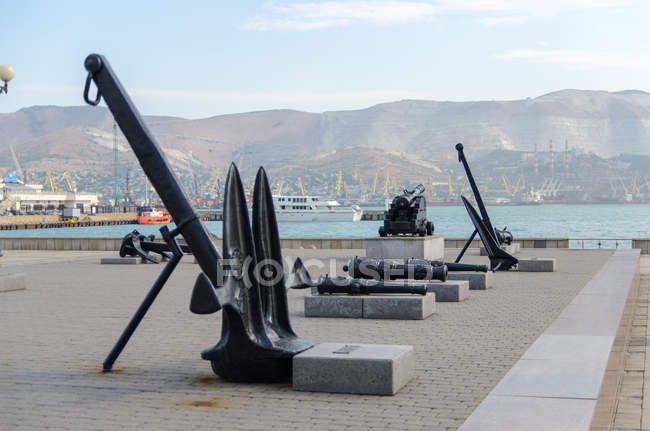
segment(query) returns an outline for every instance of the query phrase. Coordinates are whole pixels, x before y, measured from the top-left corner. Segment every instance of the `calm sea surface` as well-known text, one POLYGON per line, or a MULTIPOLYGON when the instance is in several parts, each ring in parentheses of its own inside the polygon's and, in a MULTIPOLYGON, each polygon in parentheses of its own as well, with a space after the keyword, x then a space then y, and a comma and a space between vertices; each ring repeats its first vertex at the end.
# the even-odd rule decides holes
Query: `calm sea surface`
MULTIPOLYGON (((540 206, 500 206, 488 207, 489 215, 495 227, 502 228, 506 225, 516 238, 547 237, 558 237, 578 239, 585 238, 650 238, 650 205, 542 205, 540 206)), ((384 222, 374 221, 355 222, 320 222, 308 223, 294 222, 279 223, 280 237, 373 237, 378 235, 378 228, 384 222)), ((135 229, 144 234, 155 234, 159 236, 159 226, 133 224, 97 227, 81 227, 4 231, 0 231, 0 236, 85 237, 121 237, 135 229)), ((462 238, 470 235, 473 228, 464 207, 429 207, 427 217, 435 223, 435 233, 450 238, 462 238)), ((208 229, 218 236, 222 236, 222 222, 205 222, 208 229)))

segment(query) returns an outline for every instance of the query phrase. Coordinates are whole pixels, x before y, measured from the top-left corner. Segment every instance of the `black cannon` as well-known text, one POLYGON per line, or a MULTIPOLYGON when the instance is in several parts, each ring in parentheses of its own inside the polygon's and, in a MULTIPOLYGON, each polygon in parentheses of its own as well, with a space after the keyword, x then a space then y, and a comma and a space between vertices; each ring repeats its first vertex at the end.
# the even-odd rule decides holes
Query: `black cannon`
POLYGON ((347 272, 352 278, 393 279, 437 280, 446 281, 448 271, 463 271, 486 272, 488 271, 487 265, 474 265, 440 261, 410 258, 406 259, 391 259, 365 258, 353 257, 347 264, 343 266, 343 270, 347 272))
POLYGON ((419 184, 412 190, 404 190, 402 194, 394 197, 390 205, 389 209, 385 211, 384 225, 379 228, 379 234, 382 238, 388 235, 399 235, 399 234, 424 236, 433 234, 434 226, 432 222, 426 220, 426 200, 423 194, 425 190, 423 185, 419 184))
POLYGON ((415 294, 426 295, 428 287, 426 284, 420 283, 382 281, 371 279, 355 278, 338 276, 333 278, 326 275, 320 276, 316 281, 312 280, 301 259, 297 257, 287 282, 287 287, 295 289, 315 288, 319 294, 369 295, 376 294, 415 294))
POLYGON ((502 243, 510 244, 513 238, 511 233, 505 228, 502 230, 495 229, 491 222, 481 196, 470 169, 464 153, 462 144, 458 143, 455 147, 458 153, 458 160, 462 163, 481 215, 479 215, 471 204, 465 197, 461 195, 462 201, 475 227, 474 231, 455 260, 458 263, 471 243, 477 233, 478 233, 486 249, 490 263, 490 269, 494 271, 499 270, 507 270, 514 267, 518 264, 518 260, 513 256, 506 252, 501 246, 502 243))
MULTIPOLYGON (((141 234, 136 230, 133 231, 124 236, 122 242, 119 252, 120 257, 132 256, 133 257, 139 257, 152 263, 158 264, 160 262, 150 254, 155 253, 161 256, 162 260, 171 259, 173 254, 171 249, 166 242, 156 242, 154 235, 145 236, 141 234)), ((184 253, 188 254, 192 254, 191 249, 185 244, 179 244, 179 246, 184 253)))
POLYGON ((460 263, 420 259, 410 258, 405 260, 405 263, 410 264, 429 264, 435 267, 445 265, 450 272, 464 271, 467 272, 487 272, 489 268, 485 265, 463 264, 460 263))
POLYGON ((171 230, 166 226, 159 229, 172 254, 170 259, 103 364, 104 370, 108 372, 180 260, 184 254, 175 237, 181 234, 202 270, 195 283, 190 304, 190 311, 204 315, 222 310, 221 340, 213 347, 202 352, 201 356, 210 362, 215 373, 228 380, 249 382, 286 380, 291 376, 292 356, 311 347, 311 343, 298 337, 290 326, 280 244, 270 188, 264 170, 259 168, 253 194, 253 221, 251 229, 243 186, 236 167, 231 164, 226 184, 223 230, 223 260, 215 248, 205 227, 187 198, 158 145, 104 56, 92 54, 85 59, 85 67, 88 72, 84 93, 85 102, 96 106, 103 97, 139 161, 142 168, 174 220, 176 228, 171 230), (97 86, 97 96, 92 100, 88 97, 92 81, 97 86))
POLYGON ((401 259, 391 259, 365 258, 353 257, 342 269, 349 273, 350 277, 356 278, 382 280, 408 279, 415 280, 433 280, 446 281, 448 269, 446 265, 434 266, 426 261, 416 262, 411 262, 401 259))

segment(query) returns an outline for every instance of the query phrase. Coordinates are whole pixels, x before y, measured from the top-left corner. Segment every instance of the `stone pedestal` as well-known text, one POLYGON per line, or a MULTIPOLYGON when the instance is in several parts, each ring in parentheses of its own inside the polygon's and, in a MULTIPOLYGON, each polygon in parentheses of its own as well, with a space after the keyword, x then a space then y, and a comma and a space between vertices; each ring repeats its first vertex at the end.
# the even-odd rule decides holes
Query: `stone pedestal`
POLYGON ((26 290, 25 275, 21 273, 6 273, 4 274, 0 274, 0 292, 5 292, 21 290, 26 290))
POLYGON ((442 282, 436 281, 428 283, 428 291, 435 293, 437 302, 457 302, 462 301, 468 297, 469 293, 469 281, 465 280, 456 280, 450 281, 442 282))
MULTIPOLYGON (((502 248, 507 252, 512 255, 516 254, 520 252, 520 244, 518 243, 513 243, 509 245, 502 245, 501 248, 502 248)), ((480 255, 482 256, 486 256, 488 255, 486 250, 484 246, 480 246, 480 255)))
POLYGON ((410 237, 404 236, 372 238, 366 239, 366 257, 398 259, 413 258, 432 260, 441 260, 444 255, 444 237, 436 235, 423 237, 410 237))
POLYGON ((493 286, 493 280, 494 274, 490 271, 485 273, 481 272, 449 272, 447 278, 448 281, 465 280, 469 281, 469 290, 485 290, 493 286))
POLYGON ((304 297, 304 305, 305 317, 332 317, 403 320, 423 320, 434 313, 436 296, 433 292, 426 295, 328 295, 313 295, 304 297))
POLYGON ((518 271, 523 272, 555 272, 556 260, 555 258, 527 258, 525 259, 520 259, 517 267, 518 271))
POLYGON ((363 296, 323 295, 304 296, 304 311, 305 317, 332 317, 355 318, 363 318, 363 296))
POLYGON ((292 382, 294 390, 320 392, 385 395, 394 395, 414 377, 414 350, 412 346, 401 345, 322 343, 293 357, 293 375, 292 382))

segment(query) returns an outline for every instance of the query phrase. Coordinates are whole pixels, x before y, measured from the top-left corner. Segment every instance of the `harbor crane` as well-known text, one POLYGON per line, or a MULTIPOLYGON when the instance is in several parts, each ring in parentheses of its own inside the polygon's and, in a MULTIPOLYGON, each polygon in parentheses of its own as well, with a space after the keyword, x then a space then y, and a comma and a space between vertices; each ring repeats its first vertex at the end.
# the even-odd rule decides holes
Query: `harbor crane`
POLYGON ((282 193, 282 189, 284 185, 285 180, 281 180, 278 184, 276 189, 275 190, 274 194, 277 195, 281 195, 282 193))
POLYGON ((626 195, 629 194, 629 191, 622 178, 619 178, 619 180, 620 184, 626 195))
POLYGON ((501 175, 501 178, 504 184, 506 193, 512 196, 516 195, 518 193, 521 183, 522 179, 522 175, 518 175, 516 182, 514 184, 510 181, 509 181, 505 175, 501 175))
POLYGON ((609 181, 610 186, 612 193, 612 197, 616 197, 617 193, 617 191, 616 187, 612 178, 610 178, 609 181))
POLYGON ((44 183, 45 188, 47 188, 52 192, 56 192, 58 189, 54 182, 51 171, 47 171, 46 176, 44 183))
POLYGON ((298 177, 297 184, 302 196, 305 196, 305 189, 304 189, 302 181, 300 177, 298 177))
POLYGON ((221 169, 217 168, 216 167, 214 176, 212 181, 210 181, 203 187, 209 188, 209 193, 210 197, 215 195, 215 190, 219 195, 220 191, 220 184, 224 177, 223 175, 223 171, 221 169))
POLYGON ((342 171, 340 168, 338 171, 338 176, 336 186, 336 192, 337 196, 340 195, 342 182, 342 171))
POLYGON ((389 170, 386 170, 384 186, 383 185, 382 190, 384 195, 388 195, 390 190, 389 188, 390 182, 390 174, 389 170))
POLYGON ((69 171, 65 171, 61 176, 59 179, 59 182, 63 181, 66 187, 68 192, 71 192, 76 193, 77 191, 76 185, 74 181, 72 181, 68 172, 69 171))
POLYGON ((376 194, 376 190, 377 186, 379 171, 375 172, 372 185, 372 191, 373 195, 376 194))
POLYGON ((12 144, 9 144, 9 147, 14 164, 16 171, 18 175, 19 179, 26 183, 27 181, 23 170, 19 162, 12 144))
POLYGON ((638 171, 634 171, 633 178, 630 187, 634 194, 639 195, 641 195, 641 191, 638 185, 639 179, 640 179, 640 175, 638 171))

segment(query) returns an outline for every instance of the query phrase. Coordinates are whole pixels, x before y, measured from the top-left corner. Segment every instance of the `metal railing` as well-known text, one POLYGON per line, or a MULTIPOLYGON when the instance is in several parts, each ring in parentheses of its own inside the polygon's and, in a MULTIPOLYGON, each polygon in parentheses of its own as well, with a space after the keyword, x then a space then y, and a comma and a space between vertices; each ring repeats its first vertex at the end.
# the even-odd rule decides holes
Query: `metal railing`
POLYGON ((631 249, 633 240, 629 238, 569 238, 569 248, 572 249, 631 249))

